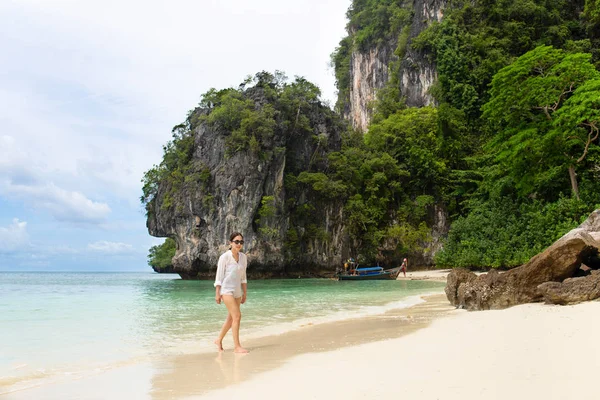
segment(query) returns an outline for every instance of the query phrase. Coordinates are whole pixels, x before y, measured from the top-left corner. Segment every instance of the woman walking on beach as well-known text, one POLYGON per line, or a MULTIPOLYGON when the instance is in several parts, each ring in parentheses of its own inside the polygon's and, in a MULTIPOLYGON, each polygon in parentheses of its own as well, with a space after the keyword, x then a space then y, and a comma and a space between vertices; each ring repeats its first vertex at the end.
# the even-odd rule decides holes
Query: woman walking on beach
POLYGON ((241 317, 240 305, 245 303, 247 295, 247 280, 246 276, 247 258, 241 251, 244 242, 242 233, 235 232, 230 235, 229 241, 230 243, 230 250, 222 254, 219 259, 214 286, 216 289, 215 297, 217 304, 225 303, 228 311, 227 317, 223 325, 218 338, 214 342, 217 346, 219 351, 223 351, 222 341, 227 332, 232 329, 235 353, 249 353, 246 349, 241 346, 239 338, 239 334, 241 317))

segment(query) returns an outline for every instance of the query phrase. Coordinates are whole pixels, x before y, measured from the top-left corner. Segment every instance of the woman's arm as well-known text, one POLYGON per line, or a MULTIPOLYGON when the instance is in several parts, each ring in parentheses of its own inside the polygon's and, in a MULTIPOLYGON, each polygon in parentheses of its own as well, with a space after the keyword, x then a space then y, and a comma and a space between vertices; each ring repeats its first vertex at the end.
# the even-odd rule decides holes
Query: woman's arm
POLYGON ((241 285, 243 292, 241 303, 244 304, 246 300, 247 296, 247 277, 246 273, 247 265, 247 258, 244 253, 243 258, 244 262, 243 263, 243 270, 241 278, 241 285))
POLYGON ((215 281, 214 285, 216 289, 215 292, 215 299, 218 305, 221 303, 221 298, 222 298, 220 293, 223 279, 224 279, 225 273, 225 257, 221 256, 219 259, 216 274, 215 281))
POLYGON ((241 303, 244 304, 246 300, 247 296, 247 283, 242 283, 241 286, 243 291, 242 300, 241 298, 241 303))
POLYGON ((220 304, 222 299, 222 297, 220 293, 221 287, 219 284, 217 287, 216 285, 215 299, 217 304, 220 304))

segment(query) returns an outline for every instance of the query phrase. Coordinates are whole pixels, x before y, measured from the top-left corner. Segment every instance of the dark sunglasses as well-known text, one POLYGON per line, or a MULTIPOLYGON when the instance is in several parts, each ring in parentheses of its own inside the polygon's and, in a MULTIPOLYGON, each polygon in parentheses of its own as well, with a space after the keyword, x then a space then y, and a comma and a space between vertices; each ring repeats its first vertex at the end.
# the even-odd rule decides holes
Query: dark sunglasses
POLYGON ((232 243, 234 243, 238 245, 241 244, 243 245, 244 244, 244 240, 233 240, 232 243))

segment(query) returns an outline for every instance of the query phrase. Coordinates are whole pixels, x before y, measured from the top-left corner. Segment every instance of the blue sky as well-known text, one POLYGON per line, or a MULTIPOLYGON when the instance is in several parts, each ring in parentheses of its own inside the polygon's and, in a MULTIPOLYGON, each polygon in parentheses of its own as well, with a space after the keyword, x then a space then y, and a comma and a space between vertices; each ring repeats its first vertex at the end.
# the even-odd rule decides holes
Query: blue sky
POLYGON ((0 184, 0 271, 51 271, 60 270, 149 271, 146 260, 149 247, 164 241, 148 235, 140 202, 142 173, 161 161, 162 147, 170 138, 171 128, 184 120, 187 112, 198 104, 201 94, 212 88, 236 87, 247 76, 263 70, 282 70, 290 77, 303 76, 320 87, 324 98, 333 104, 335 97, 333 72, 329 65, 329 56, 344 35, 345 14, 351 0, 303 0, 292 2, 277 0, 164 0, 5 0, 0 3, 0 184))

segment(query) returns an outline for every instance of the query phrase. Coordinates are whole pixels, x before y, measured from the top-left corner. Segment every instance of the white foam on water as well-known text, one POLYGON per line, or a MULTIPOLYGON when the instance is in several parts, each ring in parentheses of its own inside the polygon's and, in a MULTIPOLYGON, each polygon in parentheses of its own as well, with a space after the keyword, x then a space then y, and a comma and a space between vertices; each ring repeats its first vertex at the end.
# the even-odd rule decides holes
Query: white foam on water
POLYGON ((273 335, 277 335, 296 330, 308 325, 316 325, 354 319, 383 314, 391 310, 408 308, 424 302, 422 298, 423 294, 412 296, 400 300, 377 306, 364 306, 349 310, 338 311, 322 316, 301 318, 293 321, 281 323, 261 328, 250 329, 245 333, 245 337, 250 338, 255 338, 273 335))
MULTIPOLYGON (((380 315, 392 310, 403 309, 409 308, 426 301, 422 297, 434 294, 438 294, 440 292, 432 292, 430 293, 422 293, 399 300, 376 306, 363 306, 353 309, 338 311, 319 316, 301 318, 291 321, 281 322, 262 327, 248 328, 244 328, 242 319, 242 328, 241 335, 244 339, 254 339, 282 334, 300 329, 306 326, 311 326, 341 321, 363 318, 371 316, 380 315)), ((215 350, 214 340, 219 332, 214 332, 210 337, 198 338, 198 340, 193 342, 181 342, 175 348, 165 349, 165 354, 189 354, 211 352, 215 350)))

